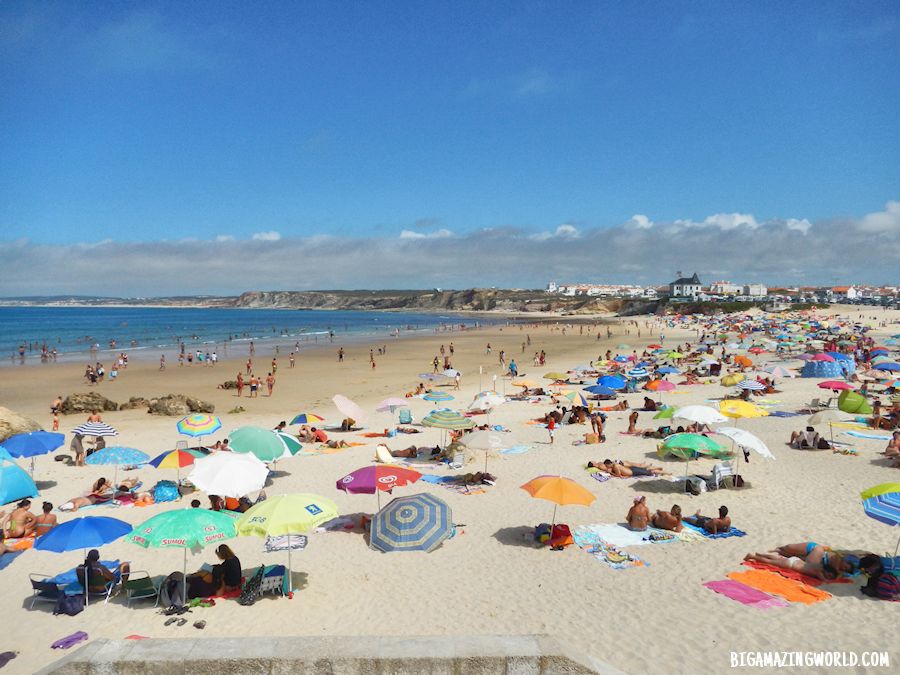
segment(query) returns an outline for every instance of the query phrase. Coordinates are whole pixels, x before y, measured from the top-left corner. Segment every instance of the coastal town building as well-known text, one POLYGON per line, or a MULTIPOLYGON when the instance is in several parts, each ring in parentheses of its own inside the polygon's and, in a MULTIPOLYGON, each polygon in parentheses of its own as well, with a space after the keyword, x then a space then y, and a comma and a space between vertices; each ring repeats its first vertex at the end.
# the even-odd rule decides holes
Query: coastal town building
MULTIPOLYGON (((702 285, 696 272, 690 277, 680 277, 669 284, 669 296, 675 298, 697 298, 702 292, 702 285)), ((678 272, 679 276, 682 273, 678 272)))
POLYGON ((729 281, 716 281, 709 285, 709 293, 712 295, 737 295, 741 293, 742 288, 739 284, 735 284, 729 281))

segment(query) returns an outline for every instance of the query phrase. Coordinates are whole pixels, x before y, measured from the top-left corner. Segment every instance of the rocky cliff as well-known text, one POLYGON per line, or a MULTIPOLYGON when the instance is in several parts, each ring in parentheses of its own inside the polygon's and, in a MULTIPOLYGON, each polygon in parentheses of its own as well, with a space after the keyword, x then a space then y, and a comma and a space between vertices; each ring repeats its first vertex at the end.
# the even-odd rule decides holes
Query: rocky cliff
POLYGON ((469 289, 457 291, 263 291, 245 292, 235 300, 234 307, 258 308, 305 309, 384 310, 451 311, 455 312, 478 311, 521 312, 563 312, 579 314, 611 312, 619 311, 621 300, 550 295, 543 291, 532 290, 469 289))

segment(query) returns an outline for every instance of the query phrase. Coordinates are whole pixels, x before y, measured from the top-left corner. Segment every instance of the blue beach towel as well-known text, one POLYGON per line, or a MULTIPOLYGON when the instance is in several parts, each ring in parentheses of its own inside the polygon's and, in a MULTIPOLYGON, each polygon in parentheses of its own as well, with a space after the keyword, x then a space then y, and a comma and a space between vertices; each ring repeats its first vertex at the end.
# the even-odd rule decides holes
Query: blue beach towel
POLYGON ((713 534, 711 534, 703 528, 693 525, 687 522, 683 522, 683 526, 692 530, 710 539, 721 539, 733 537, 741 537, 746 536, 746 532, 732 526, 728 532, 713 534))
POLYGON ((769 416, 780 417, 788 417, 801 416, 801 413, 797 413, 784 411, 774 411, 769 413, 769 416))
POLYGON ((507 454, 511 455, 522 454, 532 449, 532 446, 528 445, 518 445, 508 448, 504 449, 499 452, 502 454, 507 454))
POLYGON ((9 566, 16 558, 25 551, 12 551, 4 554, 0 557, 0 570, 2 570, 9 566))
POLYGON ((845 434, 856 437, 860 438, 878 440, 891 440, 892 437, 869 433, 854 431, 844 431, 845 434))
POLYGON ((422 481, 433 484, 439 484, 451 482, 455 481, 455 477, 451 476, 440 476, 433 474, 424 474, 420 477, 422 481))

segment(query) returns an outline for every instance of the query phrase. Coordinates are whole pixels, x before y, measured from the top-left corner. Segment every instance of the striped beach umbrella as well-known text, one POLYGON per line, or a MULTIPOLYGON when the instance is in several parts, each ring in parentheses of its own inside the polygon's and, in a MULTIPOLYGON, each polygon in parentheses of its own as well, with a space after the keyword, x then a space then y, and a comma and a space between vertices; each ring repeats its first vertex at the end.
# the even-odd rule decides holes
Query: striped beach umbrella
POLYGON ((590 404, 581 392, 571 390, 562 393, 563 396, 571 401, 575 405, 587 408, 590 404))
MULTIPOLYGON (((861 493, 865 513, 870 517, 892 527, 900 525, 900 483, 885 483, 873 487, 861 493)), ((894 551, 895 558, 900 548, 900 537, 894 551)))
POLYGON ((404 551, 432 551, 441 545, 453 532, 452 513, 450 508, 442 499, 427 493, 422 493, 394 499, 376 514, 371 522, 370 546, 383 552, 404 551))
POLYGON ((123 465, 139 465, 147 463, 150 458, 148 454, 134 448, 119 446, 109 446, 101 449, 90 454, 85 461, 88 465, 115 465, 114 483, 112 484, 117 485, 117 474, 118 466, 123 465))
POLYGON ((781 366, 771 366, 767 368, 764 371, 770 374, 774 377, 789 378, 795 378, 797 374, 793 371, 788 369, 781 366))
POLYGON ((472 420, 454 411, 446 410, 438 410, 432 412, 422 420, 422 425, 438 428, 452 430, 459 430, 472 428, 476 424, 472 420))
POLYGON ((213 415, 198 413, 194 413, 182 419, 177 423, 176 428, 180 434, 192 437, 198 437, 212 434, 219 430, 222 425, 220 419, 213 415))
POLYGON ((757 380, 746 379, 739 382, 736 386, 740 389, 744 390, 757 391, 761 391, 766 389, 766 386, 757 380))
POLYGON ((290 425, 306 424, 307 425, 320 423, 324 421, 324 418, 316 414, 309 412, 301 412, 294 416, 290 423, 290 425))
POLYGON ((649 377, 649 372, 646 368, 638 367, 639 368, 634 368, 627 371, 627 375, 632 378, 641 379, 649 377))
POLYGON ((431 392, 423 396, 423 399, 428 401, 435 402, 444 402, 454 400, 454 398, 452 395, 442 392, 431 392))
POLYGON ((106 423, 100 422, 88 422, 78 426, 72 430, 73 434, 86 436, 103 437, 114 436, 118 435, 118 431, 106 423))
POLYGON ((194 451, 187 451, 179 449, 164 452, 151 460, 147 463, 159 469, 168 469, 175 468, 177 472, 177 483, 180 484, 180 468, 192 465, 198 457, 205 457, 205 454, 194 451))

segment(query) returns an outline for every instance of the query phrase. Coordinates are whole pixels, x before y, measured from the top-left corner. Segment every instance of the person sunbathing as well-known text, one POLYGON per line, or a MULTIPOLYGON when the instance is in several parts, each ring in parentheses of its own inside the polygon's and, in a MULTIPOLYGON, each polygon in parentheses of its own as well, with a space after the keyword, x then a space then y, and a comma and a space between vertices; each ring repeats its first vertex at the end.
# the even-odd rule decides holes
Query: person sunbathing
POLYGON ((605 406, 598 409, 606 412, 611 411, 623 411, 629 409, 629 403, 625 400, 620 400, 618 403, 612 406, 605 406))
POLYGON ((53 504, 45 501, 42 505, 42 514, 35 518, 35 534, 39 536, 48 532, 55 527, 58 523, 56 515, 52 513, 53 508, 53 504))
POLYGON ((76 511, 80 508, 112 500, 114 496, 113 486, 105 478, 101 477, 98 481, 93 484, 90 491, 85 495, 74 498, 59 506, 60 511, 76 511))
POLYGON ((814 449, 818 447, 819 435, 812 426, 807 426, 805 431, 796 431, 792 432, 790 437, 789 446, 795 449, 814 449))
POLYGON ((699 510, 692 516, 683 517, 684 522, 700 527, 712 534, 716 534, 720 532, 729 532, 731 525, 731 520, 728 514, 728 508, 724 505, 719 507, 719 514, 718 518, 714 518, 701 515, 699 510))
POLYGON ((798 557, 810 562, 817 564, 824 568, 832 568, 836 573, 851 572, 853 567, 850 562, 827 546, 821 545, 815 542, 803 542, 796 544, 791 544, 780 546, 775 549, 778 554, 787 557, 798 557))
POLYGON ((36 517, 30 511, 31 501, 28 499, 23 499, 17 503, 16 507, 5 519, 3 526, 3 538, 6 539, 28 537, 35 533, 36 517))
POLYGON ((646 530, 651 519, 651 515, 646 503, 646 497, 642 495, 634 498, 634 503, 630 508, 626 516, 626 521, 628 528, 634 531, 642 531, 646 530))
MULTIPOLYGON (((407 448, 398 450, 389 450, 391 456, 401 458, 417 458, 419 453, 419 449, 414 445, 407 448)), ((422 449, 426 451, 431 451, 427 447, 422 449)))
POLYGON ((617 460, 615 462, 606 458, 603 462, 588 462, 587 468, 597 468, 613 476, 621 478, 636 477, 643 477, 669 475, 660 467, 656 467, 649 464, 617 460))
POLYGON ((654 527, 675 532, 679 532, 683 530, 682 519, 682 514, 681 507, 677 504, 672 506, 671 511, 667 511, 657 510, 653 516, 651 522, 654 527))
POLYGON ((327 447, 336 449, 337 448, 345 448, 350 447, 349 443, 343 440, 328 440, 324 443, 327 447))
POLYGON ((744 560, 760 562, 781 568, 795 571, 805 575, 826 580, 834 580, 838 575, 836 570, 830 566, 826 568, 822 565, 820 560, 813 560, 811 556, 805 560, 798 556, 786 556, 776 552, 746 554, 744 560))

